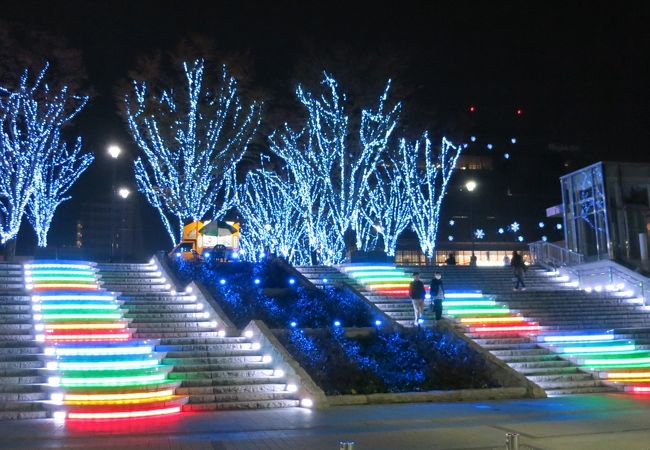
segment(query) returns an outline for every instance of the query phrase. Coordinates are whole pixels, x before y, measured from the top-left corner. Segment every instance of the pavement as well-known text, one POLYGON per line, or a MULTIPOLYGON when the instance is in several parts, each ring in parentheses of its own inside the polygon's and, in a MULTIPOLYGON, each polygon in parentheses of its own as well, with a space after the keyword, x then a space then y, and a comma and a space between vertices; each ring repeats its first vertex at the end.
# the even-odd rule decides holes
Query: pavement
POLYGON ((312 410, 301 408, 200 413, 186 413, 166 418, 87 423, 57 423, 52 420, 0 421, 0 448, 16 449, 65 448, 75 449, 170 450, 228 450, 232 449, 273 450, 338 450, 340 441, 355 441, 355 450, 443 449, 450 450, 488 450, 505 448, 505 434, 511 432, 520 433, 520 450, 650 450, 650 395, 646 398, 619 394, 606 394, 548 398, 539 400, 512 400, 466 403, 439 403, 332 407, 325 410, 312 410))

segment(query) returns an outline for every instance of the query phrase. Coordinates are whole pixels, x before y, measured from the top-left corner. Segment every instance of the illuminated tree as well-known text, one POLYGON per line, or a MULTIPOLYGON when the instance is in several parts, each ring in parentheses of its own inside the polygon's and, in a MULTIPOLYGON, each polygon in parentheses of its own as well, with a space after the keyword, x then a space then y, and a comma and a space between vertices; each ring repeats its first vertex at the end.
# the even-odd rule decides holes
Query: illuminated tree
POLYGON ((95 159, 91 153, 82 154, 82 140, 79 137, 70 149, 66 142, 61 142, 60 133, 57 129, 48 143, 48 155, 45 163, 38 173, 34 181, 34 191, 27 208, 27 216, 37 235, 38 241, 38 246, 43 247, 47 246, 47 236, 55 211, 60 204, 72 197, 64 195, 95 159))
POLYGON ((32 196, 39 205, 37 215, 43 214, 47 208, 49 218, 37 217, 40 224, 49 223, 56 207, 50 211, 51 205, 45 206, 43 183, 47 183, 47 170, 60 149, 60 129, 73 119, 86 105, 88 98, 72 96, 64 86, 55 93, 50 90, 44 80, 48 68, 48 64, 31 83, 26 69, 16 89, 0 88, 0 243, 5 244, 17 235, 23 214, 32 196))
POLYGON ((384 250, 388 256, 395 256, 398 237, 411 222, 413 206, 408 195, 406 181, 399 162, 390 160, 390 163, 383 165, 377 169, 373 186, 369 191, 368 200, 368 219, 373 222, 378 233, 383 237, 384 250))
POLYGON ((236 80, 228 75, 224 66, 219 86, 213 92, 204 81, 204 61, 199 59, 190 64, 184 62, 185 87, 180 89, 172 87, 158 94, 148 91, 146 82, 133 81, 133 93, 125 95, 126 116, 131 134, 143 154, 134 163, 138 188, 152 206, 156 208, 171 239, 175 244, 180 239, 184 222, 203 219, 209 212, 213 220, 220 220, 232 205, 235 187, 235 168, 246 150, 260 122, 261 108, 257 102, 252 102, 246 109, 242 104, 238 95, 236 80))
MULTIPOLYGON (((376 109, 362 109, 358 130, 350 130, 350 117, 346 109, 346 96, 339 93, 337 82, 325 73, 322 83, 326 91, 319 96, 306 91, 300 85, 295 93, 307 112, 306 122, 300 131, 295 131, 285 124, 284 128, 276 131, 270 136, 271 150, 284 160, 296 184, 311 249, 317 253, 319 262, 326 264, 338 263, 342 260, 345 247, 343 237, 348 228, 356 229, 360 219, 362 202, 367 192, 371 175, 380 161, 388 140, 396 125, 401 107, 399 103, 390 108, 385 107, 390 85, 390 81, 380 98, 376 109)), ((357 229, 357 247, 362 247, 364 239, 361 235, 366 229, 357 229)))
POLYGON ((308 264, 310 256, 305 230, 305 226, 300 209, 296 183, 291 183, 272 172, 262 169, 247 173, 245 183, 239 188, 237 207, 243 217, 241 233, 241 243, 245 259, 256 261, 263 254, 268 251, 285 258, 292 264, 308 264))
POLYGON ((462 146, 455 146, 443 137, 440 148, 435 151, 426 132, 421 138, 411 143, 405 139, 401 139, 399 145, 399 157, 397 161, 406 187, 406 197, 410 203, 412 209, 411 214, 413 227, 418 237, 422 251, 429 259, 434 257, 435 247, 442 204, 446 193, 447 186, 462 150, 462 146))

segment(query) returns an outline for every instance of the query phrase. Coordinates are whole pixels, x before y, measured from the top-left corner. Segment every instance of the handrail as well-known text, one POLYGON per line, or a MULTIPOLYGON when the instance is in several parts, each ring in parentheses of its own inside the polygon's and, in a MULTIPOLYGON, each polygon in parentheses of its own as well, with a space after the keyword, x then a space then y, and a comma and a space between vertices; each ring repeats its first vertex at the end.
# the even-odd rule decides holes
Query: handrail
POLYGON ((529 243, 530 253, 534 263, 544 265, 549 265, 555 267, 555 268, 583 264, 585 260, 584 255, 561 246, 547 242, 541 241, 529 243))
POLYGON ((589 263, 578 266, 563 266, 560 271, 567 275, 573 280, 577 281, 580 288, 587 289, 620 290, 621 288, 632 291, 633 294, 643 298, 644 305, 650 305, 650 279, 642 275, 624 267, 613 261, 609 260, 602 260, 597 262, 589 263))

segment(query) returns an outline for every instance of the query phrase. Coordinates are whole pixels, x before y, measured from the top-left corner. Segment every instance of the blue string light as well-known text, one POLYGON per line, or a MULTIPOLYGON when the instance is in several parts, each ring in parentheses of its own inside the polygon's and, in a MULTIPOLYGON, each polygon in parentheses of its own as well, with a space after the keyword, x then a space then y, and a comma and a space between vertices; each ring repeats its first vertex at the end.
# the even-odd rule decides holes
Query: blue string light
POLYGON ((245 109, 238 96, 236 80, 228 75, 225 66, 222 71, 221 84, 215 92, 211 92, 204 81, 204 61, 200 59, 190 64, 184 62, 183 66, 186 83, 184 90, 171 87, 159 95, 148 92, 147 82, 133 81, 133 93, 124 96, 129 131, 144 155, 136 159, 134 164, 137 186, 147 200, 158 212, 172 242, 178 243, 185 222, 203 219, 210 211, 212 220, 220 220, 231 207, 235 185, 235 169, 247 148, 260 122, 261 105, 254 101, 245 109))
POLYGON ((402 169, 412 210, 412 225, 418 237, 422 252, 429 258, 434 258, 441 209, 448 185, 462 150, 461 146, 454 146, 452 142, 443 137, 439 151, 434 150, 426 132, 421 139, 409 144, 404 138, 400 142, 400 154, 399 167, 402 169))
POLYGON ((44 81, 48 68, 47 64, 31 82, 28 71, 24 70, 17 89, 0 88, 0 245, 12 239, 18 234, 23 215, 27 210, 27 215, 37 234, 39 246, 46 246, 48 230, 57 207, 69 198, 65 194, 92 161, 93 157, 89 154, 81 155, 81 139, 77 138, 74 145, 69 147, 61 138, 61 130, 87 105, 88 97, 71 95, 66 86, 53 93, 44 81))

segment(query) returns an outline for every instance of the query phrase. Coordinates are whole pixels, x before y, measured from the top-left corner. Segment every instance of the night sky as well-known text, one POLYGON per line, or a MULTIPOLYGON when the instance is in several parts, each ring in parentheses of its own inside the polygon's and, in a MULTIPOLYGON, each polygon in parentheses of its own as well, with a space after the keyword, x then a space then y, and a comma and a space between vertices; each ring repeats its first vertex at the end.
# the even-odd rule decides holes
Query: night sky
MULTIPOLYGON (((318 81, 314 76, 320 69, 344 70, 341 79, 357 79, 356 89, 380 86, 389 75, 408 92, 406 120, 439 134, 446 133, 463 140, 476 128, 498 137, 513 132, 531 143, 530 151, 547 152, 549 144, 577 147, 580 161, 589 162, 605 159, 650 162, 648 147, 650 132, 649 58, 650 52, 649 7, 611 2, 458 2, 392 2, 392 6, 362 2, 208 1, 51 1, 16 1, 3 5, 0 20, 14 27, 44 31, 67 39, 68 45, 81 51, 93 100, 74 125, 97 160, 72 191, 75 199, 61 208, 55 220, 51 238, 56 244, 72 244, 75 209, 81 200, 103 195, 110 189, 110 165, 104 150, 109 143, 120 143, 131 158, 138 154, 117 111, 116 86, 124 82, 139 56, 173 48, 180 40, 196 33, 214 40, 216 48, 225 54, 246 54, 251 84, 272 93, 269 108, 275 103, 291 102, 297 79, 313 85, 318 81), (317 67, 332 54, 356 55, 334 67, 317 67), (473 104, 477 111, 470 117, 467 109, 473 104), (514 116, 517 108, 523 109, 523 117, 514 116)), ((133 182, 129 159, 121 161, 120 178, 126 183, 133 182)), ((156 222, 149 230, 149 246, 165 239, 156 222)), ((24 226, 19 246, 30 245, 31 232, 24 226)), ((16 52, 31 50, 17 47, 16 52)))

